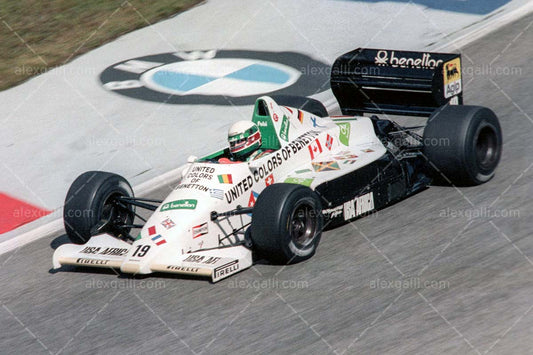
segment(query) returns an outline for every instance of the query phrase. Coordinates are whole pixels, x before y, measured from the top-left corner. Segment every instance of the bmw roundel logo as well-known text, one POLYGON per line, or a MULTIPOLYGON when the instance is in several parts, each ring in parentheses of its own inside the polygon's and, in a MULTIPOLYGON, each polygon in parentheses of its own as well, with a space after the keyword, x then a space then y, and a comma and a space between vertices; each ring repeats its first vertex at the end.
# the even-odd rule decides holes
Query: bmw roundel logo
POLYGON ((107 90, 138 99, 173 104, 196 104, 241 105, 253 103, 257 97, 266 94, 276 94, 308 96, 329 88, 329 66, 306 55, 293 52, 266 52, 235 50, 208 50, 206 51, 177 52, 152 55, 131 59, 117 63, 105 69, 100 76, 103 87, 107 90))

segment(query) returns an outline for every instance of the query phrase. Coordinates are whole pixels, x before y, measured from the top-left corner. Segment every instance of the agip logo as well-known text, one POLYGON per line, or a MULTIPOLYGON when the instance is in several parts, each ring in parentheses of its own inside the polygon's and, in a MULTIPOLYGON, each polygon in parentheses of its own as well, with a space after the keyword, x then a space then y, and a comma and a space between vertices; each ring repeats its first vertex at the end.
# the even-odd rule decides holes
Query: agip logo
POLYGON ((224 51, 211 50, 203 51, 166 53, 136 58, 117 63, 103 71, 100 77, 104 89, 137 99, 174 104, 210 104, 229 105, 250 104, 260 95, 274 93, 278 94, 306 96, 316 93, 328 82, 328 66, 302 54, 289 52, 224 51), (305 70, 311 67, 316 68, 311 76, 305 70))
POLYGON ((445 98, 449 98, 457 95, 462 92, 462 84, 461 65, 461 61, 459 57, 445 63, 443 66, 443 74, 444 90, 444 94, 445 98))

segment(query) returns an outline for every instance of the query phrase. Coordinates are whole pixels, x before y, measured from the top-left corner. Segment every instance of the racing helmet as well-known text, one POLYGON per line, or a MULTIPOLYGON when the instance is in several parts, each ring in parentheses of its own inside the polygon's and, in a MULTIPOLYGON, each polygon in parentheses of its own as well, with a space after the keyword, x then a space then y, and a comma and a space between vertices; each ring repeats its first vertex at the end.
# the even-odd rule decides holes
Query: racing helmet
POLYGON ((234 123, 229 129, 228 134, 228 138, 231 154, 238 158, 246 158, 258 149, 259 149, 262 143, 260 131, 256 124, 250 121, 246 121, 242 120, 234 123))

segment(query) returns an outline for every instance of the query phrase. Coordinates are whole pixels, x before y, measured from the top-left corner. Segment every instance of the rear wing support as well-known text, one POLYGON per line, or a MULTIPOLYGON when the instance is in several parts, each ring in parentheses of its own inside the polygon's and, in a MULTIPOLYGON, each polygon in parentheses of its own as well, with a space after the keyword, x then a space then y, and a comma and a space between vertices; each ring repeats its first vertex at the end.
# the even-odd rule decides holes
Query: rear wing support
POLYGON ((462 89, 461 54, 456 54, 359 48, 337 58, 333 65, 331 75, 331 88, 339 103, 343 114, 348 115, 360 115, 364 113, 369 113, 420 116, 429 116, 435 109, 448 103, 458 105, 463 103, 462 89))

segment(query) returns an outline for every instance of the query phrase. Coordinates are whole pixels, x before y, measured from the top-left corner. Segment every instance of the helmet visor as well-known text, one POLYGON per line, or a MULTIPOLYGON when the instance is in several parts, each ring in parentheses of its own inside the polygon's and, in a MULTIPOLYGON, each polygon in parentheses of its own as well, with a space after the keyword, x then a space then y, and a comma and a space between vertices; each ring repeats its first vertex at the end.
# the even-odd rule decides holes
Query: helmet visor
POLYGON ((244 137, 244 135, 238 135, 234 137, 229 141, 230 147, 230 153, 237 153, 242 151, 253 145, 257 145, 258 148, 261 143, 257 144, 257 142, 260 142, 261 135, 259 131, 255 132, 247 137, 244 137))

